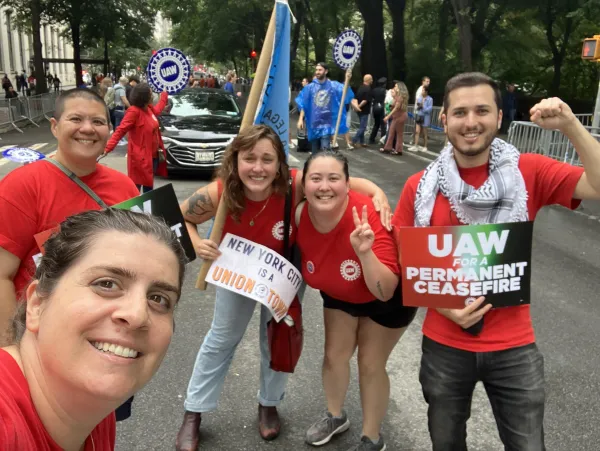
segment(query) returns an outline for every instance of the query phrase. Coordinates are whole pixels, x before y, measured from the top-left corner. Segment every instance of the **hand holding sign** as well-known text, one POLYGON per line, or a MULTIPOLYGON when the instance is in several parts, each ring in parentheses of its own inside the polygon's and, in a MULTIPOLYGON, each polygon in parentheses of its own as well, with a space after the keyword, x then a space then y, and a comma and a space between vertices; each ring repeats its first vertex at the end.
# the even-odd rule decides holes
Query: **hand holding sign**
POLYGON ((359 218, 356 207, 353 207, 352 212, 355 226, 355 230, 351 233, 350 238, 351 245, 358 256, 362 255, 371 250, 375 237, 373 230, 372 230, 368 221, 367 207, 363 205, 362 214, 362 218, 359 218))
POLYGON ((213 261, 217 259, 221 255, 218 244, 213 241, 209 239, 203 239, 196 245, 195 243, 194 247, 198 256, 206 261, 213 261))
POLYGON ((448 309, 440 308, 436 310, 444 316, 460 326, 465 330, 479 322, 484 315, 492 308, 492 304, 488 304, 481 308, 480 307, 486 299, 482 296, 471 302, 470 301, 464 309, 448 309))

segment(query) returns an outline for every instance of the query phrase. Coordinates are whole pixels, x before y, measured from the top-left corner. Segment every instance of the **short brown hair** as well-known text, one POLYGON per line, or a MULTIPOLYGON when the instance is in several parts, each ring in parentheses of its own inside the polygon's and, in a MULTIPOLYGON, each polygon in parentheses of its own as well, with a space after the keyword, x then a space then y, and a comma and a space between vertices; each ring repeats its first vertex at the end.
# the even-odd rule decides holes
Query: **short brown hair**
POLYGON ((459 74, 453 77, 447 82, 444 95, 443 104, 444 111, 447 112, 449 108, 449 94, 454 90, 465 87, 473 87, 481 85, 487 85, 491 87, 494 92, 495 100, 498 110, 502 110, 502 95, 498 84, 490 77, 485 74, 478 72, 468 72, 459 74))
POLYGON ((152 91, 150 87, 147 83, 139 83, 133 87, 130 97, 130 104, 143 109, 149 104, 152 99, 152 91))
POLYGON ((60 94, 56 100, 53 117, 58 121, 61 119, 63 113, 64 113, 66 101, 70 99, 80 98, 102 104, 105 110, 107 122, 110 126, 110 112, 103 98, 96 92, 90 89, 84 88, 73 88, 75 89, 67 90, 60 94))
POLYGON ((289 177, 289 167, 287 163, 284 147, 277 133, 269 127, 265 125, 254 125, 243 129, 234 139, 225 152, 223 161, 217 173, 217 177, 221 179, 224 189, 224 196, 225 205, 234 219, 238 220, 241 213, 245 208, 246 203, 243 185, 238 172, 238 154, 243 151, 251 151, 261 139, 266 139, 270 140, 276 152, 279 162, 279 174, 275 179, 273 183, 273 192, 282 195, 286 194, 289 177))

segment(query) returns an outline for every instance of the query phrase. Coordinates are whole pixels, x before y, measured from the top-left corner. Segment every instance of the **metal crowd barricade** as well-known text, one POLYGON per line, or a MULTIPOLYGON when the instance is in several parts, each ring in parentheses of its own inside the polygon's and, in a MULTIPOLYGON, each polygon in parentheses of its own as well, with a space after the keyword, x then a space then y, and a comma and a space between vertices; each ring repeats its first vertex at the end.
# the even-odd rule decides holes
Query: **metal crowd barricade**
POLYGON ((49 120, 54 110, 55 102, 59 93, 51 93, 41 94, 28 97, 22 96, 10 99, 0 99, 0 133, 14 129, 22 133, 21 127, 27 122, 39 127, 38 121, 45 119, 49 120))
MULTIPOLYGON (((545 155, 556 160, 578 166, 582 165, 578 155, 573 146, 566 136, 557 130, 546 130, 531 122, 513 121, 510 126, 507 141, 514 146, 522 153, 535 153, 545 155)), ((592 134, 593 137, 600 142, 600 134, 592 134)))
POLYGON ((576 118, 585 126, 591 126, 593 121, 593 114, 575 114, 576 118))
POLYGON ((43 106, 43 99, 46 94, 39 94, 37 95, 31 96, 27 98, 27 102, 29 106, 30 119, 34 122, 39 119, 45 118, 43 106))

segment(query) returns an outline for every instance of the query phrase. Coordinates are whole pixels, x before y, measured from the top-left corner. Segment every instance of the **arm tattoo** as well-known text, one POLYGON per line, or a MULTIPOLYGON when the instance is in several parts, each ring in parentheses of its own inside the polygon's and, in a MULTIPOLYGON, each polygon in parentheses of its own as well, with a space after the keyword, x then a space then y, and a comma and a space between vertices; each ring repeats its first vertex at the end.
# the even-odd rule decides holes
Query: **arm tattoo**
POLYGON ((206 187, 204 189, 193 194, 188 200, 188 208, 185 216, 197 217, 201 217, 208 213, 211 213, 214 209, 214 205, 206 187))
POLYGON ((379 280, 376 284, 378 291, 382 299, 385 298, 381 285, 380 281, 379 280))

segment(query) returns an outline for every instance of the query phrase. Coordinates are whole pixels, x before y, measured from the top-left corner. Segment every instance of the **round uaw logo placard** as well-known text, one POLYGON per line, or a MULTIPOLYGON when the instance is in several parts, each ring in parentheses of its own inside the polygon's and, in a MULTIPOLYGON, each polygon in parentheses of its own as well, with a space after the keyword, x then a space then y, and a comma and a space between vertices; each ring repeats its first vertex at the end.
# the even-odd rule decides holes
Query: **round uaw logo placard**
POLYGON ((191 67, 189 61, 181 51, 173 48, 163 48, 153 55, 148 64, 147 72, 149 84, 158 92, 166 91, 170 94, 174 94, 184 89, 188 82, 191 72, 191 67))
POLYGON ((355 30, 345 30, 337 37, 333 47, 333 57, 336 64, 341 68, 345 70, 351 69, 356 63, 361 54, 362 42, 360 35, 355 30))
POLYGON ((45 158, 45 155, 35 150, 29 148, 17 147, 13 147, 4 151, 3 154, 4 158, 14 162, 25 164, 34 162, 45 158))

